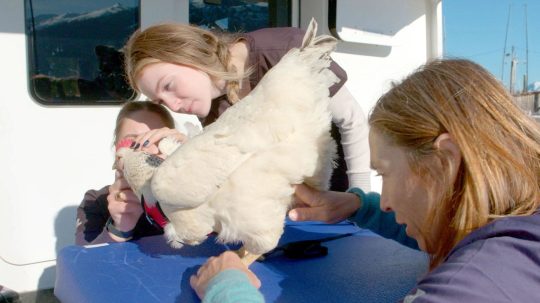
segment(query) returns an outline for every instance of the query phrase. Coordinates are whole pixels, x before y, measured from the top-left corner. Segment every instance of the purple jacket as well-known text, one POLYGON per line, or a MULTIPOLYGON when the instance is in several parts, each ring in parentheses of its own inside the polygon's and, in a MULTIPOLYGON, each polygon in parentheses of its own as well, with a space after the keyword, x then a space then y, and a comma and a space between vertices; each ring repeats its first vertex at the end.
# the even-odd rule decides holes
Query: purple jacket
POLYGON ((498 219, 468 235, 452 250, 446 260, 438 267, 423 278, 404 300, 404 302, 501 302, 540 302, 540 210, 531 216, 509 217, 498 219))

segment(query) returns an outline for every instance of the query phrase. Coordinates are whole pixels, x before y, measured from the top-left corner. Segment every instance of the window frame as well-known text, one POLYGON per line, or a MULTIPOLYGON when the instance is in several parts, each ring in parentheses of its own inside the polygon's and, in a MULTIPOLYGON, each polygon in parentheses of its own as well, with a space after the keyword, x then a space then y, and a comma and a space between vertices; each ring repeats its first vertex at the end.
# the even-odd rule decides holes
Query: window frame
MULTIPOLYGON (((28 12, 34 13, 32 0, 24 0, 24 18, 26 42, 27 69, 27 89, 29 94, 34 101, 42 105, 51 106, 71 106, 76 105, 89 106, 112 105, 121 105, 130 101, 137 100, 140 95, 132 89, 133 93, 129 98, 100 100, 95 98, 90 98, 77 100, 61 99, 45 99, 38 95, 33 79, 37 74, 35 73, 37 52, 35 48, 36 38, 34 33, 30 33, 29 28, 35 26, 34 24, 30 25, 28 24, 28 20, 34 20, 33 16, 29 16, 28 12)), ((141 0, 137 0, 137 22, 138 26, 136 30, 140 29, 141 25, 141 0)))

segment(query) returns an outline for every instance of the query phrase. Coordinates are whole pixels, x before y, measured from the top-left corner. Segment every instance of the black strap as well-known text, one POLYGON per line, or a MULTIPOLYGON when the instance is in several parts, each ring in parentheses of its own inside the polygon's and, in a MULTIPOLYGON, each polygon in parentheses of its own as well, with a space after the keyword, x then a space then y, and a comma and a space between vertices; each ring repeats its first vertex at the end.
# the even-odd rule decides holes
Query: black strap
POLYGON ((291 242, 277 247, 271 251, 264 254, 263 257, 266 258, 275 253, 279 251, 283 251, 283 254, 287 257, 295 259, 302 259, 318 257, 326 256, 328 253, 328 248, 320 244, 322 243, 346 237, 353 235, 355 233, 345 233, 347 234, 342 234, 328 237, 320 239, 310 240, 306 240, 291 242))
POLYGON ((106 223, 106 230, 112 234, 118 237, 125 239, 129 239, 133 237, 134 233, 134 229, 125 232, 117 229, 114 224, 112 217, 109 217, 109 218, 106 223))

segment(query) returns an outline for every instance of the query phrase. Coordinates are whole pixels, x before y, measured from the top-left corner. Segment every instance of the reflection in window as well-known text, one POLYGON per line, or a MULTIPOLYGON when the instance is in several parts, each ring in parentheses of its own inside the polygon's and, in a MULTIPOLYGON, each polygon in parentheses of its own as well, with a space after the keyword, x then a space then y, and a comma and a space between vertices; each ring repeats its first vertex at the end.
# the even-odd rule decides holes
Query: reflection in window
POLYGON ((290 0, 263 0, 259 1, 255 0, 189 0, 189 22, 205 28, 218 29, 233 32, 247 32, 268 27, 277 27, 290 26, 290 0))
POLYGON ((25 19, 28 42, 30 89, 33 96, 39 102, 49 104, 77 104, 116 103, 134 97, 134 93, 126 82, 123 70, 123 56, 120 50, 130 36, 139 26, 139 0, 73 0, 69 1, 55 0, 25 0, 25 19))

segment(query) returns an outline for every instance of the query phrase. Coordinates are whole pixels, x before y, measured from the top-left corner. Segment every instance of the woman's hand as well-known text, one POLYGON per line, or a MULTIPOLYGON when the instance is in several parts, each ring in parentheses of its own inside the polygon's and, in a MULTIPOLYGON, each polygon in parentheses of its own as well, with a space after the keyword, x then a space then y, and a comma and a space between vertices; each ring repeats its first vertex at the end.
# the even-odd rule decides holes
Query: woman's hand
POLYGON ((171 136, 178 142, 184 142, 187 140, 187 136, 179 132, 178 130, 165 127, 161 128, 155 129, 149 131, 143 134, 138 135, 134 140, 133 148, 142 150, 151 154, 159 154, 159 150, 157 145, 161 139, 171 136))
MULTIPOLYGON (((116 229, 125 232, 133 230, 143 211, 143 210, 139 201, 135 194, 129 186, 121 171, 117 169, 115 176, 115 180, 113 184, 109 186, 109 194, 107 197, 108 205, 108 209, 116 229)), ((111 237, 119 242, 129 240, 117 237, 111 234, 111 237)))
POLYGON ((357 195, 350 193, 327 191, 318 191, 304 184, 300 184, 296 186, 295 194, 296 196, 296 203, 293 209, 289 211, 289 216, 292 221, 322 221, 328 223, 334 223, 342 221, 348 218, 357 210, 361 207, 361 202, 357 195))
POLYGON ((199 269, 196 275, 191 276, 190 283, 192 287, 200 298, 203 299, 209 282, 214 276, 223 271, 229 269, 237 269, 245 273, 250 281, 256 288, 260 288, 261 284, 260 280, 242 263, 239 257, 235 252, 227 251, 217 257, 212 257, 203 265, 199 269))

